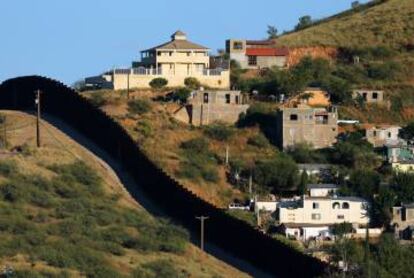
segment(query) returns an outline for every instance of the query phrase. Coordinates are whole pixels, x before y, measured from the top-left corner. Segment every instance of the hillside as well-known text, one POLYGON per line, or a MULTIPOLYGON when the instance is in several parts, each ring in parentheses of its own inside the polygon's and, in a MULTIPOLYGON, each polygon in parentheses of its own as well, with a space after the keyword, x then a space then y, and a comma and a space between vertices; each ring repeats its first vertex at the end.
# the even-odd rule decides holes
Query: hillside
POLYGON ((308 28, 281 36, 278 40, 279 44, 291 46, 312 46, 316 45, 346 47, 357 47, 373 45, 384 45, 398 48, 414 43, 414 2, 411 0, 388 0, 383 3, 364 8, 359 11, 343 13, 343 15, 334 16, 325 20, 320 23, 308 28))
POLYGON ((14 271, 13 277, 172 277, 247 277, 243 273, 210 256, 201 253, 199 249, 190 243, 187 231, 162 219, 151 216, 126 191, 116 175, 108 165, 54 127, 46 123, 42 123, 42 148, 35 149, 35 120, 33 116, 21 112, 1 111, 2 119, 6 119, 6 129, 1 125, 1 143, 7 133, 7 148, 0 151, 0 207, 2 211, 0 218, 0 267, 10 266, 14 271))

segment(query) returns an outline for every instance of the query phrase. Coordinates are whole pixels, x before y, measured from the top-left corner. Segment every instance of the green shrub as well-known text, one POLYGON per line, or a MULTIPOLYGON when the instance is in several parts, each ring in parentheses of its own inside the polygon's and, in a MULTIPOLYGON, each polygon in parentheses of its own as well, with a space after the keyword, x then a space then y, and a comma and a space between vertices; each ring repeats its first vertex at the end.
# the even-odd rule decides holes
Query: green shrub
POLYGON ((175 277, 179 277, 181 276, 179 272, 175 269, 174 265, 169 261, 165 260, 157 260, 149 263, 144 264, 143 267, 146 270, 151 271, 149 272, 153 274, 153 276, 148 276, 151 277, 164 278, 175 277))
POLYGON ((207 140, 203 138, 195 138, 182 143, 181 144, 180 146, 182 149, 198 153, 205 153, 209 148, 209 144, 207 140))
POLYGON ((141 115, 147 113, 151 111, 151 105, 149 101, 144 99, 139 99, 135 100, 132 100, 128 102, 128 112, 134 115, 135 114, 141 115))
POLYGON ((218 172, 216 167, 210 167, 202 169, 201 174, 201 175, 205 181, 211 182, 214 183, 219 181, 219 177, 218 172))
POLYGON ((200 81, 196 78, 192 77, 187 77, 184 81, 185 86, 191 89, 195 90, 199 89, 201 85, 200 81))
POLYGON ((181 88, 177 90, 176 90, 173 95, 173 100, 175 101, 179 101, 181 103, 186 103, 191 94, 191 90, 190 90, 187 88, 181 88))
POLYGON ((250 145, 260 148, 265 148, 269 146, 269 142, 266 137, 262 134, 261 133, 256 135, 255 135, 249 138, 247 142, 250 145))
POLYGON ((139 121, 136 125, 134 129, 135 131, 139 133, 144 137, 146 138, 151 136, 152 132, 151 122, 145 120, 143 121, 139 121))
POLYGON ((12 175, 13 174, 18 173, 18 171, 16 163, 13 161, 3 160, 5 161, 0 161, 0 175, 5 176, 3 177, 8 177, 12 175))
POLYGON ((233 128, 223 125, 219 124, 215 124, 207 127, 204 129, 204 133, 209 137, 216 140, 221 141, 226 141, 230 139, 235 133, 235 131, 233 128))
POLYGON ((151 88, 156 89, 161 89, 168 85, 168 80, 167 80, 164 78, 157 78, 153 79, 149 84, 151 87, 151 88))
POLYGON ((0 192, 1 196, 5 201, 14 202, 25 200, 27 197, 27 191, 12 183, 5 183, 7 184, 0 185, 0 192))
POLYGON ((91 93, 90 97, 90 101, 94 106, 99 107, 103 106, 107 104, 107 101, 105 97, 104 93, 100 92, 93 92, 95 93, 91 93))

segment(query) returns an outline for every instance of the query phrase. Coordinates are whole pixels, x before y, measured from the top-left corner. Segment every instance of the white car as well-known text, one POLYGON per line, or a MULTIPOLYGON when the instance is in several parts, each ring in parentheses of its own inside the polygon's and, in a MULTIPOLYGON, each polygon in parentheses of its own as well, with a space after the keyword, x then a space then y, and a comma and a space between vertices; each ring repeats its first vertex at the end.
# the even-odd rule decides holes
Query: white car
POLYGON ((244 205, 236 203, 232 203, 227 207, 231 210, 250 210, 250 206, 246 205, 244 205))

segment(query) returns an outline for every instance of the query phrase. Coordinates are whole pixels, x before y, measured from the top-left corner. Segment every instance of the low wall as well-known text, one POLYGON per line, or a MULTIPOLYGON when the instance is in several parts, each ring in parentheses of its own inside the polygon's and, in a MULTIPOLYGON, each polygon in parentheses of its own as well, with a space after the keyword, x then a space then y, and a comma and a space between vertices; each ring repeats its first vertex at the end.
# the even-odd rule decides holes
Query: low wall
POLYGON ((35 90, 39 89, 43 92, 42 97, 43 111, 61 119, 87 137, 119 162, 124 168, 137 182, 146 194, 164 210, 166 214, 194 232, 199 232, 199 223, 195 220, 195 216, 204 215, 209 216, 207 234, 207 240, 213 243, 237 257, 247 261, 266 272, 278 277, 311 277, 320 276, 325 270, 327 266, 320 261, 297 251, 274 239, 258 231, 243 221, 231 217, 224 211, 203 200, 186 189, 147 158, 136 143, 123 128, 113 119, 102 111, 95 107, 84 98, 71 89, 59 82, 47 78, 34 76, 11 79, 6 81, 0 85, 0 109, 6 109, 25 110, 34 109, 35 90))
POLYGON ((158 78, 164 78, 168 80, 168 87, 185 87, 184 80, 189 77, 194 77, 198 79, 202 85, 210 88, 221 89, 230 89, 230 71, 224 71, 219 75, 204 75, 200 74, 188 76, 186 75, 146 75, 130 74, 128 78, 128 74, 113 74, 112 79, 113 85, 115 90, 128 89, 128 79, 129 79, 129 88, 151 88, 149 84, 153 79, 158 78))

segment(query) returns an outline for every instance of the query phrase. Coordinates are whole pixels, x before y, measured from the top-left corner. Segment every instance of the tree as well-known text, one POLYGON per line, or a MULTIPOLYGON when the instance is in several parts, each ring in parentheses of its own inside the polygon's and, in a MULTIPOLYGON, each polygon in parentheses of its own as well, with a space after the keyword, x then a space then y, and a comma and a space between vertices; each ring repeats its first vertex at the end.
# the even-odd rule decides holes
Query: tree
POLYGON ((378 195, 374 198, 372 202, 369 210, 371 225, 378 227, 387 227, 390 223, 392 218, 391 211, 392 207, 395 205, 396 197, 395 193, 391 189, 387 188, 380 188, 378 195))
POLYGON ((312 16, 306 15, 299 18, 299 23, 296 25, 295 30, 298 30, 303 29, 311 25, 312 25, 313 21, 311 17, 312 16))
POLYGON ((197 78, 191 77, 187 77, 184 81, 185 86, 189 88, 190 89, 196 90, 200 88, 201 84, 199 80, 197 78))
POLYGON ((161 89, 165 87, 168 83, 168 82, 169 81, 164 78, 157 78, 153 79, 149 84, 151 87, 151 88, 156 89, 161 89))
POLYGON ((351 5, 352 9, 356 9, 360 7, 360 2, 358 1, 354 1, 354 3, 353 1, 351 5))
POLYGON ((276 27, 271 25, 269 25, 267 26, 267 30, 268 38, 271 39, 276 39, 278 34, 278 31, 276 27))
POLYGON ((406 126, 402 128, 399 132, 399 136, 404 139, 407 140, 413 140, 414 138, 414 121, 412 122, 411 122, 406 126))
POLYGON ((379 175, 376 171, 372 170, 360 169, 353 171, 350 177, 349 183, 352 190, 356 195, 366 198, 370 198, 379 191, 379 185, 381 180, 379 175))
POLYGON ((254 177, 255 181, 259 184, 273 189, 273 191, 277 192, 279 191, 295 189, 299 182, 299 178, 298 169, 296 164, 289 156, 279 154, 277 157, 270 160, 260 161, 257 162, 254 171, 254 177))
POLYGON ((414 201, 414 174, 408 173, 399 172, 394 174, 393 181, 394 189, 400 202, 409 203, 414 201))

